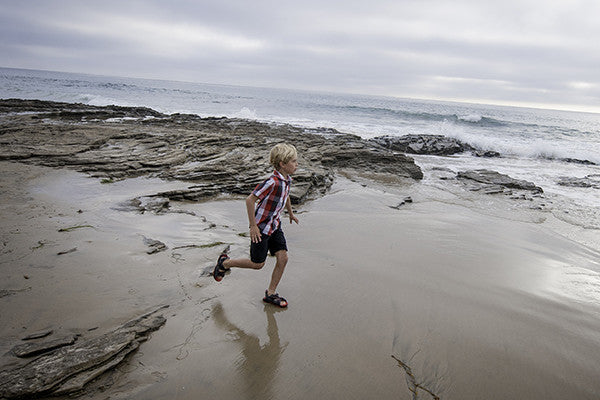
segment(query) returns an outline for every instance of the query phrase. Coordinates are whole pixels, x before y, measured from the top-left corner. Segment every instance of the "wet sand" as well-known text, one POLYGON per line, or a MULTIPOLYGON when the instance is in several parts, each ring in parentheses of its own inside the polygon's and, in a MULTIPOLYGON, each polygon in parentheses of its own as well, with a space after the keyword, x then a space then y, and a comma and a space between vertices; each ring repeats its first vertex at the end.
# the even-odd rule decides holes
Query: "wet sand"
POLYGON ((82 399, 315 398, 346 399, 477 399, 597 399, 600 393, 596 362, 600 359, 600 253, 560 234, 559 222, 533 211, 486 209, 487 198, 460 200, 454 195, 418 184, 390 187, 370 181, 355 182, 339 177, 329 193, 298 208, 299 225, 283 225, 290 248, 290 262, 278 291, 291 302, 286 311, 262 304, 261 299, 275 261, 271 258, 262 271, 234 271, 218 284, 207 274, 224 245, 210 246, 218 242, 230 243, 233 257, 247 254, 246 221, 243 199, 226 197, 201 203, 172 203, 173 208, 194 213, 146 214, 117 210, 119 203, 140 195, 176 188, 183 183, 137 178, 106 185, 75 172, 2 162, 2 255, 2 290, 14 291, 1 298, 3 323, 0 329, 0 352, 5 353, 26 334, 48 328, 87 335, 108 330, 159 304, 169 304, 166 325, 152 335, 126 363, 94 383, 82 399), (166 251, 149 255, 143 237, 160 240, 169 247, 166 251), (415 200, 396 209, 390 208, 408 195, 415 200), (59 229, 89 225, 66 232, 59 229))

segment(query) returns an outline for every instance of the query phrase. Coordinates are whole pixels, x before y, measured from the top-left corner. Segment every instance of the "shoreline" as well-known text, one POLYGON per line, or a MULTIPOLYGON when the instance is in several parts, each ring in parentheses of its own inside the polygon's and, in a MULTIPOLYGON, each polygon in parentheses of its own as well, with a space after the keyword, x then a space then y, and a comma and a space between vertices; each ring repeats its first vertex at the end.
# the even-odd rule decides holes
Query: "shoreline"
MULTIPOLYGON (((290 244, 290 262, 279 291, 291 301, 288 311, 266 306, 260 300, 274 261, 260 271, 232 271, 220 285, 207 275, 223 245, 203 247, 218 242, 229 243, 233 254, 245 255, 247 247, 242 199, 221 198, 198 203, 172 202, 173 213, 159 214, 118 210, 122 201, 155 188, 183 184, 145 178, 128 179, 107 185, 76 172, 2 161, 3 247, 2 260, 4 290, 23 290, 1 298, 5 323, 1 331, 1 351, 8 351, 24 334, 46 329, 89 336, 106 331, 159 304, 169 304, 166 324, 121 365, 92 383, 81 398, 139 399, 225 397, 347 398, 351 396, 412 399, 410 385, 423 385, 419 398, 433 398, 427 391, 441 398, 506 398, 526 394, 528 399, 591 398, 600 391, 595 378, 599 301, 594 288, 600 287, 597 250, 579 245, 549 230, 547 222, 535 221, 533 209, 520 214, 520 218, 492 215, 467 204, 454 204, 453 195, 418 184, 392 186, 366 179, 337 178, 328 194, 299 207, 300 226, 283 225, 290 244), (163 241, 169 249, 149 255, 142 236, 163 241), (64 233, 58 229, 86 225, 92 226, 64 233), (414 202, 391 208, 408 195, 414 202), (77 251, 57 256, 58 252, 77 247, 77 251), (64 198, 66 187, 76 196, 64 198)), ((487 199, 477 193, 483 205, 487 199)))
POLYGON ((244 195, 271 172, 265 155, 274 141, 288 141, 296 143, 302 155, 291 195, 292 201, 298 204, 326 194, 336 176, 354 177, 402 185, 417 180, 428 186, 450 192, 468 204, 471 196, 464 191, 479 191, 489 194, 490 203, 495 204, 498 197, 506 196, 514 200, 508 208, 548 211, 557 219, 580 228, 568 229, 571 238, 583 237, 584 244, 600 249, 600 239, 595 237, 600 228, 600 209, 595 201, 599 197, 598 166, 579 160, 564 161, 564 176, 546 172, 554 168, 544 160, 522 160, 492 151, 486 152, 453 138, 439 135, 410 135, 403 137, 382 136, 371 140, 325 128, 305 129, 285 124, 271 124, 242 119, 219 117, 204 118, 189 114, 166 115, 145 107, 95 106, 47 101, 10 99, 0 101, 0 128, 4 133, 0 145, 0 160, 14 161, 72 169, 97 177, 108 183, 131 177, 148 176, 169 180, 187 180, 190 185, 155 193, 144 193, 146 197, 180 201, 203 201, 224 193, 244 195), (488 175, 478 178, 479 170, 485 170, 488 175), (412 148, 410 157, 403 153, 412 148))
POLYGON ((34 101, 43 109, 29 114, 3 115, 0 188, 2 219, 0 264, 4 281, 0 291, 4 323, 0 330, 0 390, 4 371, 18 368, 27 361, 9 354, 24 336, 51 330, 48 339, 75 334, 78 342, 96 338, 159 306, 166 322, 120 364, 85 386, 81 399, 237 398, 361 398, 418 399, 517 398, 539 399, 596 398, 600 390, 595 378, 599 353, 600 234, 562 218, 536 185, 491 171, 475 170, 460 174, 444 165, 446 158, 408 157, 352 135, 328 130, 313 135, 291 126, 276 126, 243 120, 178 115, 146 117, 156 112, 142 108, 103 107, 34 101), (303 164, 294 178, 294 205, 301 225, 284 226, 290 249, 290 262, 278 291, 291 302, 286 311, 264 305, 261 299, 272 268, 272 259, 262 271, 232 271, 220 285, 210 277, 217 255, 227 246, 232 257, 247 256, 249 242, 243 198, 261 176, 270 172, 263 152, 280 140, 297 141, 303 164))

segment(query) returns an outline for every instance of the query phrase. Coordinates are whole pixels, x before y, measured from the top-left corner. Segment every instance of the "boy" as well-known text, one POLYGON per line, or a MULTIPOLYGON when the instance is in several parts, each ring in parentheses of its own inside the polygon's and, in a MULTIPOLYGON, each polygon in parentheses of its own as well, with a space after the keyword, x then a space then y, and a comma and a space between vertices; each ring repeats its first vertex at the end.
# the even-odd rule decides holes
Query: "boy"
POLYGON ((272 175, 266 180, 257 186, 254 190, 246 199, 246 207, 248 215, 251 241, 250 259, 231 259, 225 254, 220 254, 213 272, 213 277, 219 283, 230 268, 241 268, 260 269, 264 266, 268 251, 276 257, 276 264, 272 274, 269 286, 262 301, 282 307, 287 307, 287 301, 276 293, 276 288, 280 281, 288 260, 286 240, 281 227, 280 215, 284 207, 288 212, 290 223, 298 221, 293 212, 289 196, 291 181, 291 176, 296 170, 298 166, 297 152, 294 146, 286 144, 278 144, 270 150, 270 162, 275 169, 272 175))

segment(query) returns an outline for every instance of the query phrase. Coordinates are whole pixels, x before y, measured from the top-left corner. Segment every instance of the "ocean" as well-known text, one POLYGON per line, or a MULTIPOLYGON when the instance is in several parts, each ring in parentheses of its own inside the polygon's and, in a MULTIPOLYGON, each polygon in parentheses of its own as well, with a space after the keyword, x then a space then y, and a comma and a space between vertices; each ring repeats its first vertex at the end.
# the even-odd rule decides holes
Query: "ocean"
POLYGON ((442 167, 455 171, 480 168, 492 169, 516 178, 530 181, 543 188, 545 196, 552 202, 554 215, 569 223, 592 231, 600 230, 600 114, 476 104, 420 100, 387 97, 234 86, 159 80, 99 76, 83 74, 0 68, 0 98, 38 99, 99 105, 146 106, 163 113, 192 113, 203 117, 218 116, 244 118, 273 123, 294 125, 317 131, 321 128, 333 128, 341 132, 355 134, 367 139, 383 135, 434 134, 457 138, 479 149, 500 152, 501 158, 481 158, 468 153, 449 157, 415 156, 415 160, 425 173, 424 184, 438 185, 428 171, 442 167), (564 186, 564 177, 585 178, 580 185, 564 186))

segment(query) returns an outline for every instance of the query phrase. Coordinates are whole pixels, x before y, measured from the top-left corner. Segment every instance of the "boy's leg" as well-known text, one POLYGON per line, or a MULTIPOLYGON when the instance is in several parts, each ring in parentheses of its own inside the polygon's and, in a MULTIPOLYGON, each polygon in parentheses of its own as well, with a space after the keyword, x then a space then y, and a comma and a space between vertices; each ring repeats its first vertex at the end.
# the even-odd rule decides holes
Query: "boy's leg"
POLYGON ((272 273, 271 279, 267 293, 269 295, 276 293, 276 289, 281 279, 286 266, 288 261, 288 257, 287 250, 280 250, 275 253, 276 260, 276 264, 274 269, 272 273))
POLYGON ((261 269, 264 266, 265 262, 260 263, 256 263, 249 259, 226 259, 222 264, 226 269, 235 268, 257 269, 261 269))
POLYGON ((245 258, 235 259, 230 259, 228 258, 222 262, 223 267, 227 270, 231 268, 261 269, 264 265, 267 257, 269 242, 269 236, 262 234, 261 237, 261 241, 257 243, 251 243, 250 250, 250 259, 245 258))
POLYGON ((276 256, 276 264, 272 274, 270 283, 267 292, 267 296, 276 293, 276 289, 281 279, 288 261, 288 251, 286 240, 283 232, 279 227, 271 236, 269 243, 269 249, 272 255, 276 256))
POLYGON ((230 270, 232 267, 241 268, 253 269, 258 270, 264 266, 264 262, 260 263, 256 263, 249 259, 236 259, 232 260, 228 258, 227 254, 221 254, 218 259, 215 267, 213 271, 213 276, 216 281, 219 282, 225 277, 226 272, 230 270))

